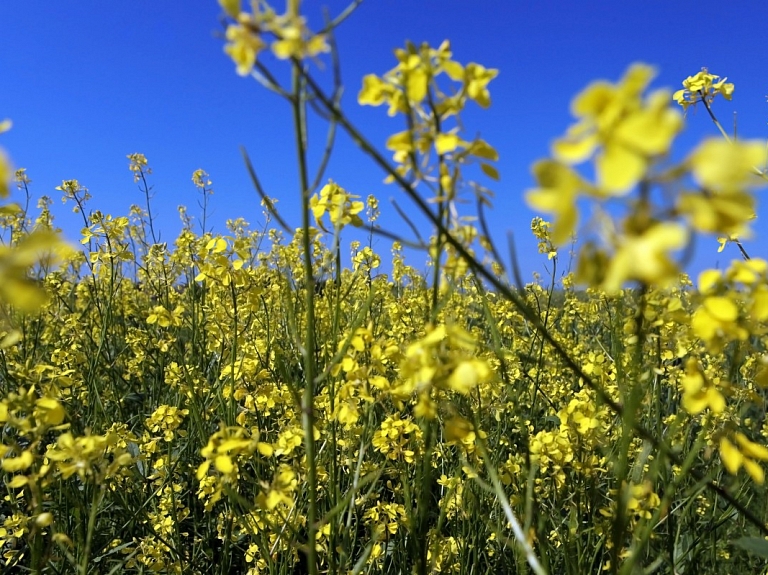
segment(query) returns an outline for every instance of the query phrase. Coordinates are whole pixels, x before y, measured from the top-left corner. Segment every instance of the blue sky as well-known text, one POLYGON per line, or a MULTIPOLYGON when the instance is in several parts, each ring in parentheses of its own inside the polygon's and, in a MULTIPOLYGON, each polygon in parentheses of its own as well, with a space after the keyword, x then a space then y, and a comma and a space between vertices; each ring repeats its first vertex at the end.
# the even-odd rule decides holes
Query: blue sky
MULTIPOLYGON (((0 71, 4 84, 0 102, 0 118, 11 118, 14 128, 0 137, 15 166, 27 168, 34 196, 52 195, 59 224, 75 240, 81 224, 60 202, 60 193, 53 189, 64 179, 77 178, 93 194, 91 208, 116 215, 126 215, 131 204, 144 201, 127 168, 129 152, 144 152, 153 168, 154 210, 164 240, 172 241, 180 227, 176 206, 184 203, 194 215, 198 198, 190 178, 195 169, 204 168, 213 180, 212 219, 216 231, 225 232, 224 220, 242 216, 256 227, 262 220, 261 209, 242 162, 238 147, 245 146, 269 195, 279 198, 282 214, 295 226, 300 224, 295 156, 288 104, 252 80, 239 77, 222 49, 220 10, 215 0, 139 0, 132 2, 5 0, 0 4, 0 20, 7 23, 0 38, 0 71)), ((718 101, 715 109, 727 127, 737 110, 740 138, 768 138, 768 34, 768 3, 760 1, 686 3, 651 0, 635 3, 613 1, 495 0, 367 0, 336 33, 346 88, 343 105, 370 140, 382 146, 388 135, 403 129, 402 120, 389 118, 384 108, 359 107, 355 100, 365 73, 383 73, 395 65, 392 51, 408 40, 436 45, 448 38, 458 62, 474 61, 501 71, 490 87, 493 104, 487 111, 472 106, 464 117, 468 137, 479 134, 499 150, 501 182, 488 184, 496 193, 490 222, 504 253, 507 231, 513 232, 526 279, 535 269, 543 272, 546 258, 538 255, 528 226, 534 213, 524 205, 523 192, 532 185, 529 165, 548 154, 550 142, 570 124, 569 100, 594 78, 617 80, 632 61, 654 64, 659 72, 653 86, 677 89, 683 79, 705 66, 713 73, 728 77, 736 86, 733 102, 718 101)), ((409 208, 400 190, 382 183, 383 173, 342 137, 327 174, 354 194, 375 194, 381 202, 383 227, 409 234, 390 205, 390 197, 409 208)), ((702 109, 688 114, 686 131, 678 140, 679 155, 704 135, 717 133, 702 109)), ((719 255, 714 240, 699 241, 692 270, 727 263, 738 255, 734 247, 719 255)), ((304 0, 315 28, 322 4, 337 14, 347 3, 336 0, 304 0)), ((376 248, 387 261, 389 240, 376 240, 376 248)), ((316 132, 311 151, 320 151, 325 133, 316 132)), ((409 263, 421 269, 425 258, 413 255, 409 263)), ((759 244, 753 244, 752 251, 761 256, 759 244)), ((765 225, 757 221, 758 238, 765 225)))

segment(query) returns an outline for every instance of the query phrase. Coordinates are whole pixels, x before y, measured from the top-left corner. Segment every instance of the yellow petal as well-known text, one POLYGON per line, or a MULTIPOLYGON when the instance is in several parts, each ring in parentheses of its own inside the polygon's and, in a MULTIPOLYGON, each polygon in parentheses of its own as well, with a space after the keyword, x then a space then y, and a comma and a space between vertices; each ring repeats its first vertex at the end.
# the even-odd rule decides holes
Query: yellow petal
POLYGON ((438 133, 434 143, 436 151, 440 155, 454 151, 458 147, 460 140, 456 134, 448 133, 438 133))
POLYGON ((55 398, 44 397, 36 400, 36 405, 37 409, 35 415, 48 425, 55 426, 61 424, 66 415, 64 408, 55 398))
POLYGON ((220 455, 215 458, 214 464, 217 470, 222 473, 226 475, 231 473, 234 469, 234 465, 231 458, 227 455, 220 455))
POLYGON ((602 113, 603 111, 614 98, 616 91, 614 86, 610 83, 606 81, 595 81, 573 99, 571 106, 571 110, 573 115, 580 118, 587 117, 595 117, 602 113))
POLYGON ((756 288, 753 294, 753 300, 751 308, 751 314, 756 320, 761 321, 768 320, 768 286, 762 284, 756 288))
POLYGON ((451 60, 447 60, 442 63, 442 68, 451 80, 458 81, 462 81, 464 77, 464 69, 462 65, 457 62, 451 60))
POLYGON ((708 292, 720 282, 722 275, 719 270, 711 269, 702 272, 699 276, 698 281, 699 291, 704 294, 708 292))
POLYGON ((385 90, 386 85, 380 78, 373 74, 370 74, 363 77, 363 86, 358 96, 358 103, 361 105, 366 105, 377 106, 382 104, 385 100, 386 91, 385 90))
POLYGON ((713 296, 705 299, 704 306, 709 314, 714 318, 723 322, 730 322, 735 321, 738 317, 738 308, 733 301, 726 297, 720 296, 713 296))
POLYGON ((427 74, 420 68, 409 71, 406 78, 405 90, 408 100, 413 104, 418 104, 424 99, 427 93, 427 74))
POLYGON ((736 475, 743 462, 743 454, 726 438, 722 438, 720 444, 720 453, 722 461, 725 467, 731 475, 736 475))
POLYGON ((470 361, 462 361, 456 368, 450 376, 448 382, 448 386, 455 391, 466 395, 477 385, 481 375, 475 363, 470 361))
POLYGON ((706 140, 696 148, 689 158, 693 176, 702 186, 716 190, 734 191, 745 187, 756 182, 755 167, 765 166, 767 151, 764 143, 757 140, 741 142, 729 142, 723 139, 710 138, 706 140))
POLYGON ((647 160, 641 156, 620 145, 607 145, 596 159, 596 166, 599 186, 610 196, 627 194, 642 178, 647 168, 647 160))
POLYGON ((473 425, 467 420, 460 416, 454 416, 445 423, 445 436, 447 441, 461 441, 466 437, 473 433, 473 425))
POLYGON ((562 161, 571 164, 576 164, 587 160, 594 152, 599 144, 599 140, 596 133, 580 139, 572 139, 564 138, 556 140, 552 146, 553 155, 562 161))
POLYGON ((744 434, 740 432, 736 434, 735 438, 740 447, 743 454, 748 457, 761 460, 768 461, 768 448, 762 445, 750 441, 744 434))
POLYGON ((25 470, 31 466, 34 461, 34 458, 31 452, 28 450, 21 453, 18 457, 12 458, 5 458, 0 465, 4 471, 11 473, 25 470))
POLYGON ((758 485, 763 485, 765 477, 764 471, 760 464, 756 462, 749 459, 744 459, 743 464, 744 468, 751 477, 758 485))

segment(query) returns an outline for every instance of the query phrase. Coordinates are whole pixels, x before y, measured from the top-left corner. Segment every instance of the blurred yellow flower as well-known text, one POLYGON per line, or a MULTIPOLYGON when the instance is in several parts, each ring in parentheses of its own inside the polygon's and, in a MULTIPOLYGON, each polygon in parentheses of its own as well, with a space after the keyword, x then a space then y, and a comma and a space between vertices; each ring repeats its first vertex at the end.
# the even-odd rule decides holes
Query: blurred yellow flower
POLYGON ((634 280, 649 284, 663 285, 677 279, 678 268, 669 253, 685 246, 688 239, 688 232, 682 225, 671 222, 659 222, 638 235, 628 235, 618 238, 618 246, 608 265, 601 287, 609 292, 617 292, 626 281, 634 280))
POLYGON ((593 83, 575 98, 572 104, 572 112, 578 120, 567 132, 565 136, 555 141, 552 147, 555 158, 569 164, 578 164, 595 155, 595 161, 598 187, 596 193, 607 196, 624 195, 644 176, 653 158, 668 152, 675 137, 682 127, 682 119, 679 113, 669 107, 669 95, 664 91, 656 91, 643 101, 642 94, 654 76, 652 67, 642 64, 633 64, 620 82, 616 85, 603 81, 593 83))
POLYGON ((758 177, 759 172, 757 168, 765 165, 768 159, 768 152, 764 142, 758 140, 730 142, 720 138, 709 138, 702 143, 692 152, 687 161, 690 166, 693 177, 702 186, 711 192, 723 194, 736 193, 754 187, 765 185, 758 177))
POLYGON ((230 24, 227 28, 225 34, 227 43, 224 47, 224 51, 229 55, 236 65, 236 71, 238 75, 243 76, 249 75, 255 64, 259 53, 266 48, 266 45, 259 35, 254 29, 249 16, 245 14, 239 14, 237 23, 230 24))
POLYGON ((553 214, 551 241, 554 246, 559 246, 570 240, 578 223, 578 213, 576 203, 579 193, 587 188, 586 182, 570 167, 554 160, 546 159, 535 162, 533 172, 539 186, 526 192, 527 203, 533 208, 553 214))
POLYGON ((729 438, 723 437, 720 442, 720 453, 723 464, 731 475, 736 475, 742 466, 754 481, 759 485, 764 484, 765 474, 759 461, 768 461, 768 448, 762 445, 752 442, 742 432, 737 432, 734 437, 737 445, 731 442, 729 438))

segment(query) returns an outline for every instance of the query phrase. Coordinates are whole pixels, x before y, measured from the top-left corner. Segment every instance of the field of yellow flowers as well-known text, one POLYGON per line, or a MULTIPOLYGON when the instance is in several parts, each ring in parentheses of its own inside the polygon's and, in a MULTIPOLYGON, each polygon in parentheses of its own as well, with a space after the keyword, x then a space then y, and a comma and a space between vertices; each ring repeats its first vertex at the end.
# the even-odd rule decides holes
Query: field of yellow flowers
MULTIPOLYGON (((7 199, 13 184, 22 201, 0 206, 0 478, 0 571, 12 573, 314 574, 427 573, 765 573, 768 517, 764 470, 768 455, 766 323, 768 319, 768 263, 747 253, 739 238, 748 237, 754 212, 753 191, 766 181, 766 144, 732 141, 717 122, 712 102, 731 96, 733 85, 705 70, 687 79, 679 92, 648 91, 654 70, 638 63, 616 82, 591 83, 572 103, 576 122, 553 144, 552 155, 532 166, 538 184, 526 200, 552 220, 533 219, 531 230, 552 263, 550 278, 524 286, 513 262, 505 264, 484 225, 485 188, 468 183, 462 174, 473 163, 490 179, 498 179, 495 148, 481 139, 464 140, 457 119, 466 105, 489 106, 494 70, 454 60, 449 44, 398 49, 395 69, 364 77, 359 104, 388 107, 407 127, 386 141, 390 161, 348 120, 335 95, 324 92, 306 63, 331 51, 330 36, 347 12, 318 33, 310 32, 294 1, 281 16, 260 2, 243 12, 240 2, 219 1, 229 19, 225 48, 240 75, 254 75, 289 101, 294 114, 303 212, 302 228, 288 229, 245 154, 246 166, 262 198, 267 227, 254 231, 244 219, 229 221, 225 234, 199 233, 183 208, 183 230, 173 242, 158 243, 149 200, 150 164, 142 154, 129 155, 129 169, 148 203, 119 218, 91 208, 92 197, 75 179, 58 188, 84 223, 78 248, 61 242, 46 197, 30 212, 31 178, 0 155, 0 196, 7 199), (431 237, 420 241, 431 270, 426 276, 405 259, 405 238, 393 238, 391 254, 372 250, 373 235, 393 236, 378 226, 378 203, 309 173, 304 128, 310 99, 334 128, 347 132, 434 226, 431 237), (694 234, 708 234, 738 245, 744 258, 690 280, 679 264, 694 234), (678 165, 666 160, 683 123, 680 107, 705 106, 722 135, 702 142, 678 165), (578 202, 588 201, 602 217, 597 234, 578 238, 575 272, 557 276, 561 249, 580 228, 578 202), (293 83, 281 87, 257 57, 267 49, 290 67, 293 83), (458 214, 456 199, 463 195, 477 199, 475 219, 458 214), (348 226, 368 228, 370 243, 343 242, 348 226), (351 266, 339 263, 351 251, 351 266)), ((200 169, 191 176, 203 199, 213 193, 209 175, 200 169)))

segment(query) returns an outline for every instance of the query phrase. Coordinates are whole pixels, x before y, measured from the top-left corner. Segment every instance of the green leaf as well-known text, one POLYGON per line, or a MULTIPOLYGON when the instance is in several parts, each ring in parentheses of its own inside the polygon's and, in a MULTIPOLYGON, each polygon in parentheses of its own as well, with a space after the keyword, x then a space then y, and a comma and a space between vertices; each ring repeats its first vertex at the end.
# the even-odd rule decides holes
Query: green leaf
POLYGON ((768 540, 758 537, 743 537, 732 542, 733 544, 745 550, 749 553, 764 558, 768 559, 768 540))
POLYGON ((481 163, 480 165, 482 172, 495 181, 499 181, 500 178, 498 170, 493 166, 489 164, 485 163, 481 163))

